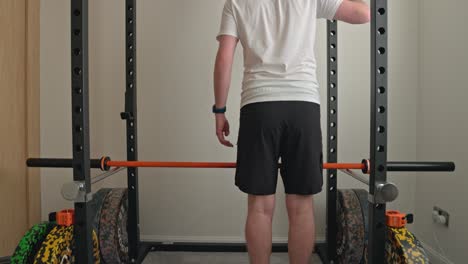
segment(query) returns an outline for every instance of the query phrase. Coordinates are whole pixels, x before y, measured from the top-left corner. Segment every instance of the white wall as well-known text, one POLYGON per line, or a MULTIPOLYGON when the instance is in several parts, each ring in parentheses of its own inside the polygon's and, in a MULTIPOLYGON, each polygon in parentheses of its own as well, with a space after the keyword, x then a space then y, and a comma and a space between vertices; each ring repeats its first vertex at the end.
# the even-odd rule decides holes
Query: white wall
POLYGON ((466 77, 468 73, 468 41, 466 25, 466 11, 468 7, 468 2, 452 0, 447 1, 423 0, 421 4, 421 31, 420 60, 421 72, 418 120, 417 155, 419 160, 452 160, 456 162, 457 168, 456 173, 426 173, 417 177, 416 190, 416 230, 421 240, 425 242, 432 253, 439 256, 435 263, 465 263, 468 256, 468 229, 465 225, 468 221, 466 190, 468 186, 468 179, 466 175, 468 161, 467 150, 468 120, 466 114, 466 100, 468 96, 466 77), (431 214, 433 205, 440 207, 450 212, 450 228, 441 227, 432 223, 431 214))
MULTIPOLYGON (((138 4, 138 61, 139 141, 141 160, 211 161, 235 161, 235 150, 220 147, 214 135, 214 124, 210 109, 213 101, 212 88, 213 63, 217 46, 215 38, 224 1, 214 0, 140 0, 138 4)), ((142 169, 140 175, 140 201, 142 238, 149 240, 221 241, 228 242, 242 241, 246 204, 245 195, 239 192, 233 184, 233 170, 142 169)), ((116 160, 125 158, 124 123, 118 118, 124 103, 124 23, 123 0, 91 1, 90 66, 92 148, 92 156, 109 155, 116 160)), ((71 145, 69 50, 69 1, 55 0, 42 0, 41 37, 41 141, 42 156, 71 156, 71 145)), ((390 96, 389 159, 399 160, 416 159, 416 134, 418 46, 417 24, 413 19, 418 7, 414 1, 390 1, 390 96)), ((370 104, 369 25, 361 26, 340 25, 340 85, 339 156, 342 161, 355 162, 368 156, 370 104)), ((70 206, 61 199, 59 192, 62 183, 71 179, 71 172, 66 170, 42 170, 43 218, 50 211, 70 206)), ((234 133, 231 139, 235 143, 238 126, 239 89, 242 74, 241 52, 240 48, 236 57, 232 90, 229 98, 228 115, 234 133)), ((400 186, 401 196, 395 205, 404 211, 411 211, 413 203, 414 178, 407 175, 396 175, 389 177, 400 186)), ((325 24, 322 20, 319 27, 317 47, 319 68, 319 80, 322 85, 322 99, 326 102, 326 45, 325 24)), ((287 236, 287 219, 284 207, 283 188, 278 188, 278 203, 274 225, 275 241, 284 241, 287 236)), ((323 241, 325 229, 325 193, 316 197, 318 239, 323 241)), ((365 187, 344 176, 340 181, 341 188, 365 187)), ((107 186, 125 185, 124 174, 103 183, 107 186)), ((323 104, 322 122, 325 129, 326 112, 323 104)))

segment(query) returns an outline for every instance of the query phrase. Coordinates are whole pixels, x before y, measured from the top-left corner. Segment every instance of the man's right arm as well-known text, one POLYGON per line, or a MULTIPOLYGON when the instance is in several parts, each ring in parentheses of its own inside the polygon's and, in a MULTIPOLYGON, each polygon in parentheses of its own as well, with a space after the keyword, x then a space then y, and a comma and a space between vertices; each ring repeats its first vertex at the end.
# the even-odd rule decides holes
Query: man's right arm
POLYGON ((348 23, 353 24, 364 24, 369 22, 371 18, 370 8, 364 1, 360 0, 343 0, 337 11, 335 15, 335 19, 348 23))

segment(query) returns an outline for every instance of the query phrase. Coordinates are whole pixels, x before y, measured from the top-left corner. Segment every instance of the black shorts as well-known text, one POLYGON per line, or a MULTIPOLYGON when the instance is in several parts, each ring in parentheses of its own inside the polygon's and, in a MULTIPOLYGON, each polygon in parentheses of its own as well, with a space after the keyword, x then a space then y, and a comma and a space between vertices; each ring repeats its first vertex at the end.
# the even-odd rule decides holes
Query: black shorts
POLYGON ((237 164, 235 183, 242 192, 255 195, 270 195, 276 192, 278 169, 280 170, 284 185, 286 194, 308 195, 317 194, 322 190, 323 182, 323 168, 322 139, 320 123, 320 105, 315 103, 299 101, 275 101, 249 104, 241 108, 238 143, 237 164), (278 163, 281 157, 281 168, 279 168, 278 163))

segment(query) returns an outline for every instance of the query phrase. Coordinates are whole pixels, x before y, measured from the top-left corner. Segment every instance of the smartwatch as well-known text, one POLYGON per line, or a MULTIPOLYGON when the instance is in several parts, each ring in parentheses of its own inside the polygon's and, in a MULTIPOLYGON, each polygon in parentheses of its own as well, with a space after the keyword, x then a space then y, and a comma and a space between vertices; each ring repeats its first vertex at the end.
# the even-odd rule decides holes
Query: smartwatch
POLYGON ((213 105, 212 110, 213 113, 216 114, 223 114, 225 113, 227 108, 226 107, 220 108, 216 108, 216 105, 213 105))

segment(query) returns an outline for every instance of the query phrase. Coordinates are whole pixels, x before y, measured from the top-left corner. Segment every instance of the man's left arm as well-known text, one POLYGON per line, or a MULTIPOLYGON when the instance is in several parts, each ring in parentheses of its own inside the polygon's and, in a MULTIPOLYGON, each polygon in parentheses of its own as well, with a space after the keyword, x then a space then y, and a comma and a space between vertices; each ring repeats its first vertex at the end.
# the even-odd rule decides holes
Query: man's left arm
MULTIPOLYGON (((234 59, 234 56, 238 41, 237 37, 226 35, 222 35, 218 37, 219 47, 216 58, 214 73, 214 83, 215 105, 216 109, 223 109, 226 105, 231 81, 232 71, 232 67, 234 59)), ((224 138, 230 134, 229 124, 224 113, 216 114, 216 134, 221 144, 229 147, 233 147, 232 143, 224 138)))

